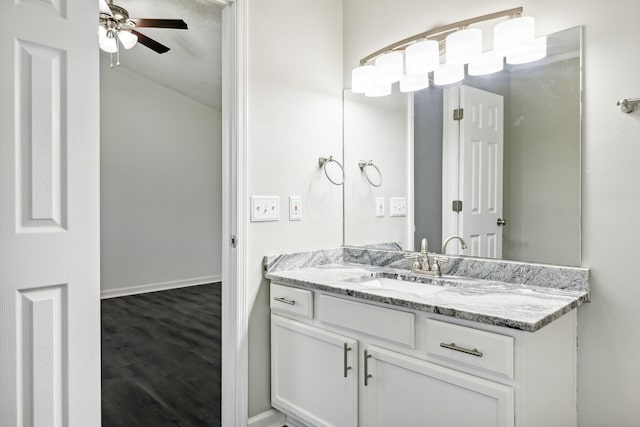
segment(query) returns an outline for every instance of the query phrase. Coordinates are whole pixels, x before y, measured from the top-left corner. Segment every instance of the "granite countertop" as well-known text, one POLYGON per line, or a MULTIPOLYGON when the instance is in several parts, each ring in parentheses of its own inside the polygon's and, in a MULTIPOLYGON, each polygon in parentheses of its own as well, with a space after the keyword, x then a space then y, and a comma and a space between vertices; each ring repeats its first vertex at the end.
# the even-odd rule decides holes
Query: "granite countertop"
MULTIPOLYGON (((290 269, 268 268, 269 260, 265 260, 265 277, 278 283, 303 288, 317 290, 397 307, 429 312, 482 323, 512 328, 530 332, 537 330, 589 300, 589 288, 568 288, 514 283, 506 281, 445 275, 439 278, 413 274, 407 269, 381 265, 371 265, 343 261, 334 257, 329 262, 304 265, 289 265, 290 269), (399 279, 403 281, 388 281, 383 278, 399 279)), ((574 276, 576 271, 570 271, 574 276)))

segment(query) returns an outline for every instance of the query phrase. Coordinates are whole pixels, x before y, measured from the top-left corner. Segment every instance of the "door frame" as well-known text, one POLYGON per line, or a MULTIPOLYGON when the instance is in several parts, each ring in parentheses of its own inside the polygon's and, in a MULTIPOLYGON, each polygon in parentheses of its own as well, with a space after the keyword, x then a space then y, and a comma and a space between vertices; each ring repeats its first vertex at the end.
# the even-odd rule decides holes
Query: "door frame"
POLYGON ((222 362, 222 426, 246 426, 248 422, 248 335, 249 305, 247 299, 246 270, 246 213, 247 112, 247 0, 217 0, 219 4, 225 5, 222 15, 222 159, 222 362))

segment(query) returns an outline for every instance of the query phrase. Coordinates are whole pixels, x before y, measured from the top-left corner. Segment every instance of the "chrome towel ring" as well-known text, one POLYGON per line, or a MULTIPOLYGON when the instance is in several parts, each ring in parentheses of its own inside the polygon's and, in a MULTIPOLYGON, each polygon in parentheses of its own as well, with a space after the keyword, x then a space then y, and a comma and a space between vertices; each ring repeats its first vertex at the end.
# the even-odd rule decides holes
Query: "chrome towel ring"
POLYGON ((326 176, 331 183, 338 186, 344 184, 345 175, 344 173, 344 169, 341 163, 333 158, 333 156, 329 156, 328 158, 324 157, 319 157, 319 167, 322 168, 326 176), (327 171, 326 167, 330 162, 335 162, 339 167, 341 171, 342 178, 341 182, 334 181, 330 176, 327 171))
POLYGON ((372 160, 367 161, 361 160, 358 163, 359 168, 364 172, 365 177, 370 184, 375 187, 379 187, 382 185, 383 181, 382 175, 380 169, 374 164, 372 160), (371 167, 376 170, 378 176, 377 183, 372 180, 367 170, 367 167, 371 167))

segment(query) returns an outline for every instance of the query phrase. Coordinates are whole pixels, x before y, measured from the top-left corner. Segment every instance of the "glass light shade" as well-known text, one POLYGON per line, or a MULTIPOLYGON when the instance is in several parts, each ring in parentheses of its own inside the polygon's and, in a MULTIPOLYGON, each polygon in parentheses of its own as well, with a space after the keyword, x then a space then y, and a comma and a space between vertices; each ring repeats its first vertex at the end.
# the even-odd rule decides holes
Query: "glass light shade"
POLYGON ((446 64, 450 64, 454 65, 459 64, 466 64, 478 58, 482 52, 482 30, 475 28, 471 28, 455 32, 446 37, 446 64))
POLYGON ((509 64, 522 64, 536 61, 546 57, 547 49, 547 36, 543 36, 535 39, 533 45, 529 50, 519 53, 507 56, 506 61, 509 64))
POLYGON ((125 49, 130 49, 137 43, 138 39, 138 37, 134 34, 129 31, 124 30, 120 30, 118 33, 118 38, 119 36, 120 41, 125 49))
POLYGON ((413 44, 407 47, 405 51, 405 71, 408 75, 423 74, 433 71, 439 67, 439 43, 434 40, 425 40, 413 44))
POLYGON ((403 74, 404 68, 404 60, 402 52, 390 52, 379 56, 375 61, 375 65, 377 70, 377 74, 376 82, 383 84, 391 84, 399 81, 403 74))
POLYGON ((520 53, 524 51, 530 50, 535 38, 535 19, 532 17, 518 17, 499 23, 494 27, 493 34, 494 51, 498 54, 503 56, 507 56, 520 53))
POLYGON ((478 76, 491 74, 503 70, 504 66, 504 57, 496 54, 493 50, 482 54, 479 58, 474 61, 469 63, 467 73, 472 76, 478 76))
POLYGON ((99 30, 99 47, 106 52, 110 53, 114 53, 118 51, 117 41, 115 37, 109 37, 105 28, 103 33, 102 30, 99 30))
POLYGON ((401 92, 412 92, 424 89, 429 87, 429 77, 426 73, 424 74, 416 74, 406 75, 402 77, 399 83, 399 88, 401 92))
POLYGON ((464 64, 444 64, 434 71, 434 83, 437 85, 445 85, 455 83, 460 81, 464 79, 464 64))
POLYGON ((380 97, 390 95, 392 91, 392 86, 390 83, 386 83, 376 82, 365 92, 365 96, 370 97, 380 97))
POLYGON ((352 87, 351 89, 352 93, 364 93, 372 86, 375 81, 377 74, 376 66, 371 65, 364 65, 354 68, 352 71, 352 87))

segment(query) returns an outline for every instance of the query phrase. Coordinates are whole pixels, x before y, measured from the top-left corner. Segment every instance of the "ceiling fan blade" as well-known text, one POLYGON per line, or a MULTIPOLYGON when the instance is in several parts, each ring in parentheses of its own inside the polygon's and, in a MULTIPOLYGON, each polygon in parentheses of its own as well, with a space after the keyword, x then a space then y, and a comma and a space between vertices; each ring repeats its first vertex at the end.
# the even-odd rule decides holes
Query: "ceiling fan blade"
POLYGON ((98 0, 99 4, 99 12, 102 14, 106 14, 110 16, 113 16, 111 9, 110 9, 106 0, 98 0))
POLYGON ((181 19, 148 19, 132 18, 131 21, 134 22, 136 27, 144 28, 145 27, 163 28, 178 29, 189 29, 185 21, 181 19))
POLYGON ((170 50, 168 47, 150 38, 139 32, 134 30, 129 30, 138 37, 138 43, 139 43, 153 50, 157 53, 161 54, 166 52, 170 50))

